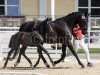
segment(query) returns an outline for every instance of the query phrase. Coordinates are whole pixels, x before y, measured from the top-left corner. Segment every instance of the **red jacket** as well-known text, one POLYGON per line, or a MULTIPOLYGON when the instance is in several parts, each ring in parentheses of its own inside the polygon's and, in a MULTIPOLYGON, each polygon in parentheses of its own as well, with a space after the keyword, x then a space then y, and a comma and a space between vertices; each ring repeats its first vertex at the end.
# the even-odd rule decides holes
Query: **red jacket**
POLYGON ((73 35, 75 39, 80 40, 82 39, 82 32, 79 26, 80 25, 76 25, 73 29, 73 35))

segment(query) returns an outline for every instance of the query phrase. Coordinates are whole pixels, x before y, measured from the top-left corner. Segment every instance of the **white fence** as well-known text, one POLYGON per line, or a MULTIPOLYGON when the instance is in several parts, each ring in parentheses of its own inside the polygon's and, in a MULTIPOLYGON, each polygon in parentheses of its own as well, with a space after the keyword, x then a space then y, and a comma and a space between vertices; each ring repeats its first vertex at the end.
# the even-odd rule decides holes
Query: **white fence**
MULTIPOLYGON (((90 18, 89 21, 88 33, 89 37, 86 38, 86 41, 89 48, 100 48, 100 18, 90 18)), ((10 49, 8 47, 9 41, 12 35, 16 33, 18 31, 19 27, 0 27, 0 55, 3 55, 3 57, 6 57, 8 52, 10 49)), ((53 59, 54 58, 59 58, 61 55, 61 50, 54 50, 52 49, 50 44, 44 44, 44 46, 49 52, 53 59)), ((27 51, 26 49, 26 53, 29 57, 33 58, 37 58, 38 57, 37 52, 37 48, 35 47, 28 47, 27 51)), ((45 57, 47 57, 46 54, 45 57)))
POLYGON ((86 39, 88 39, 88 47, 91 48, 100 48, 100 17, 91 17, 93 18, 89 18, 88 31, 88 36, 90 36, 86 39))
MULTIPOLYGON (((18 32, 19 27, 0 27, 0 54, 1 52, 0 56, 1 55, 4 57, 6 57, 8 52, 10 49, 11 48, 8 48, 9 41, 12 35, 16 33, 17 32, 18 32)), ((53 58, 59 58, 61 54, 61 50, 57 50, 57 51, 52 49, 50 44, 44 44, 43 46, 46 48, 52 57, 53 58)), ((26 49, 26 55, 27 53, 28 57, 33 58, 37 58, 38 56, 37 52, 37 48, 35 47, 28 47, 27 51, 26 49)), ((44 55, 47 59, 47 56, 45 54, 44 55)))
POLYGON ((8 56, 6 55, 7 53, 6 52, 8 52, 10 49, 8 48, 9 41, 11 36, 17 32, 16 29, 18 29, 17 27, 12 28, 12 27, 0 27, 0 55, 2 55, 2 57, 8 56), (6 53, 6 54, 5 53, 6 53))

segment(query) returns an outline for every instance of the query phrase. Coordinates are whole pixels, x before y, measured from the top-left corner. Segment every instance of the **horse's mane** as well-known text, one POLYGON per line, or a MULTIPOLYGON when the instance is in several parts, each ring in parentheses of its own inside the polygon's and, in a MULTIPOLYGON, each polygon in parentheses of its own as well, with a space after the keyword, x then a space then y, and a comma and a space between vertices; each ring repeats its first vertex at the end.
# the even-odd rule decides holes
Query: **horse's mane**
POLYGON ((74 15, 80 15, 78 14, 82 15, 84 13, 82 12, 73 12, 69 14, 64 17, 74 15))
POLYGON ((38 27, 38 30, 39 34, 44 35, 45 31, 46 20, 48 19, 46 19, 42 21, 41 22, 38 27))
POLYGON ((84 14, 81 12, 73 12, 60 18, 55 19, 57 20, 70 17, 71 16, 80 15, 84 14))

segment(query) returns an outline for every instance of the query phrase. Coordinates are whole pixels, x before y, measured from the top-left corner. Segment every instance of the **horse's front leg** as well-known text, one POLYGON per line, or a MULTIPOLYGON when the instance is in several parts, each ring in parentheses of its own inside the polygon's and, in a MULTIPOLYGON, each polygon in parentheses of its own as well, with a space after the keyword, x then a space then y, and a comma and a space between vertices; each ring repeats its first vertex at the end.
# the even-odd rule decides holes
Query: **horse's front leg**
POLYGON ((77 60, 79 64, 79 66, 80 64, 83 69, 85 67, 81 61, 80 60, 76 52, 73 47, 71 41, 69 44, 68 42, 68 47, 77 60))
POLYGON ((66 55, 66 44, 62 44, 62 55, 60 59, 56 61, 54 61, 54 64, 58 64, 59 63, 63 60, 64 60, 64 59, 66 55))

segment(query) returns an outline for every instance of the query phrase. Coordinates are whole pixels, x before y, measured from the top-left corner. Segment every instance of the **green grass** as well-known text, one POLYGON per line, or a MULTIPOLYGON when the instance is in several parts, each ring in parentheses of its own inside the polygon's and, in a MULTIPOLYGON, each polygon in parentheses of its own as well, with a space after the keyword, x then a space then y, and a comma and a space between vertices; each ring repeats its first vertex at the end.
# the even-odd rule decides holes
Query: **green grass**
MULTIPOLYGON (((100 48, 89 48, 89 52, 92 53, 100 53, 100 48)), ((78 53, 84 53, 84 52, 81 48, 80 50, 79 48, 78 53)), ((70 54, 71 53, 69 49, 67 49, 67 53, 70 54)), ((49 50, 53 49, 51 48, 49 49, 47 50, 49 50)))
MULTIPOLYGON (((89 48, 89 52, 92 53, 100 53, 100 48, 89 48)), ((79 48, 78 53, 84 53, 84 52, 81 48, 80 50, 79 48)), ((69 53, 70 53, 69 49, 68 52, 69 53)))

